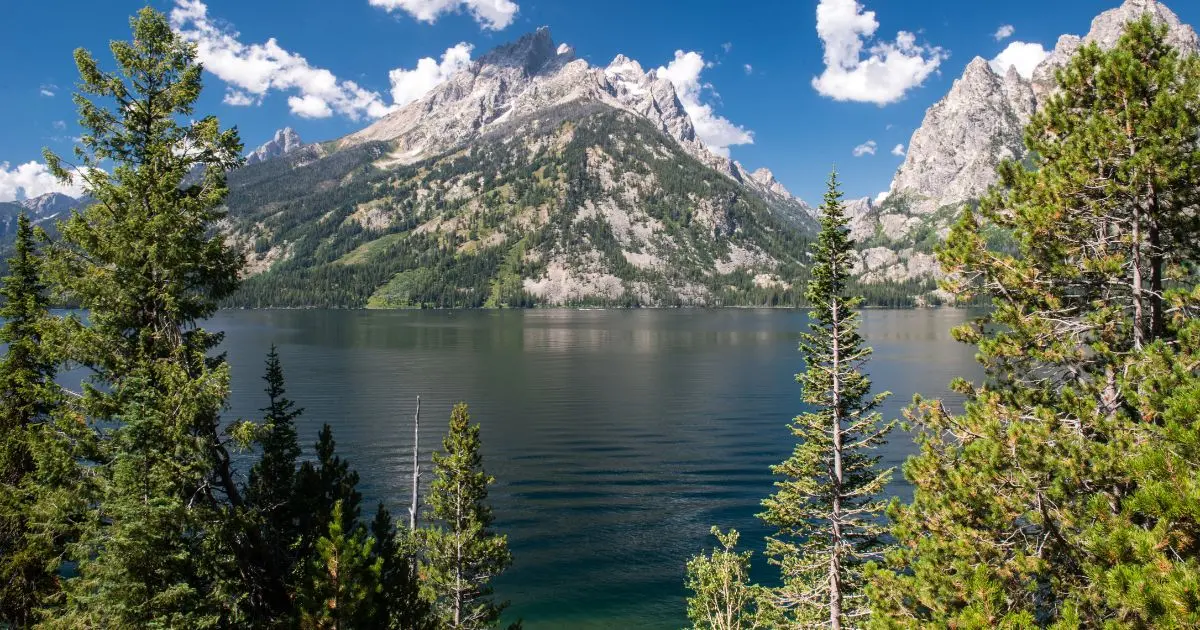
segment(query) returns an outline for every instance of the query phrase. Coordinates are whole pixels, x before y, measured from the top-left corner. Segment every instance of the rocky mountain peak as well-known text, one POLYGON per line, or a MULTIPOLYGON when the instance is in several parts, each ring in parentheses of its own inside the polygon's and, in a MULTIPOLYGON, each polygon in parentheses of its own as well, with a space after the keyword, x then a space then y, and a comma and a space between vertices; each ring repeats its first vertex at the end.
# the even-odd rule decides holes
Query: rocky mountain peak
POLYGON ((1103 12, 1092 21, 1090 32, 1083 38, 1084 43, 1096 43, 1103 48, 1110 48, 1115 46, 1127 24, 1138 19, 1143 15, 1149 13, 1154 23, 1168 26, 1168 43, 1186 52, 1192 52, 1198 49, 1197 35, 1191 27, 1182 23, 1174 12, 1157 0, 1126 0, 1120 7, 1103 12))
POLYGON ((50 192, 31 198, 15 202, 36 219, 48 218, 70 210, 79 204, 78 200, 65 194, 54 192, 50 192))
POLYGON ((498 46, 479 58, 477 62, 478 66, 497 66, 511 68, 519 68, 525 75, 534 75, 559 55, 559 48, 554 42, 548 26, 543 26, 513 42, 498 46))
POLYGON ((266 161, 287 155, 299 149, 304 145, 298 133, 290 127, 286 127, 275 132, 272 139, 247 155, 246 164, 248 165, 266 161))

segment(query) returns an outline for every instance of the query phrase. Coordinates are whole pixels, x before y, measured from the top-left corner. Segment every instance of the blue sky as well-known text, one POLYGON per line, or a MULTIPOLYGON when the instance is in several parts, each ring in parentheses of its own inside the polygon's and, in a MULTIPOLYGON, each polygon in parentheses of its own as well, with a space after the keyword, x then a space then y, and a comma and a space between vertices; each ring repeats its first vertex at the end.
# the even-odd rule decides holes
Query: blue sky
MULTIPOLYGON (((1095 14, 1118 5, 1120 0, 1014 0, 968 3, 955 0, 820 0, 775 1, 689 0, 153 0, 148 4, 166 12, 185 8, 180 28, 236 57, 264 53, 275 66, 211 61, 222 76, 206 73, 206 90, 197 109, 238 127, 248 148, 261 144, 278 128, 292 125, 306 141, 331 139, 358 129, 401 99, 413 98, 455 64, 545 24, 557 42, 569 43, 580 57, 602 67, 621 52, 648 69, 669 64, 679 51, 698 54, 705 64, 680 79, 696 89, 694 107, 707 107, 716 131, 728 139, 754 141, 728 148, 747 168, 769 167, 792 192, 816 204, 829 168, 835 163, 852 198, 885 191, 901 159, 892 148, 906 144, 929 106, 941 98, 973 57, 994 58, 1016 41, 1052 48, 1060 33, 1084 34, 1095 14), (869 57, 875 46, 884 70, 874 76, 855 64, 869 57), (826 50, 840 61, 817 89, 813 80, 826 72, 826 50), (1001 41, 995 35, 1007 24, 1013 32, 1001 41), (875 153, 854 150, 873 140, 875 153), (818 5, 827 11, 818 34, 818 5)), ((4 12, 10 26, 0 44, 4 80, 0 84, 0 201, 43 192, 51 186, 39 169, 43 145, 67 156, 78 129, 70 92, 77 78, 71 55, 79 45, 93 51, 105 66, 111 64, 107 42, 128 37, 128 17, 146 3, 141 0, 11 2, 4 12)), ((1187 23, 1200 24, 1200 2, 1180 0, 1166 3, 1187 23)), ((1028 61, 1036 46, 1016 47, 1009 52, 1028 61)))

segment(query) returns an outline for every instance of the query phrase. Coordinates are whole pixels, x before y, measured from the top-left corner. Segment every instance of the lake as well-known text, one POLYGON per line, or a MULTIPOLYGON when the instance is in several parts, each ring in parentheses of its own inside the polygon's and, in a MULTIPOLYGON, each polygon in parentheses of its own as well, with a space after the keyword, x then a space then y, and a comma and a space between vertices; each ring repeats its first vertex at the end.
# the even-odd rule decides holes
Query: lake
MULTIPOLYGON (((515 564, 496 584, 497 595, 512 602, 506 619, 524 618, 526 628, 682 628, 686 623, 683 581, 686 560, 716 542, 708 534, 711 525, 739 528, 745 546, 759 551, 768 532, 755 518, 761 500, 773 490, 769 466, 786 458, 794 444, 786 424, 803 409, 794 375, 803 365, 796 343, 807 322, 804 312, 784 310, 293 311, 222 311, 208 326, 228 333, 224 345, 235 376, 229 417, 254 418, 265 403, 261 377, 264 356, 272 342, 279 346, 290 397, 306 409, 297 426, 308 453, 322 423, 332 424, 339 452, 361 473, 365 515, 373 512, 375 501, 384 500, 399 520, 405 520, 409 494, 414 402, 422 396, 423 482, 429 482, 429 451, 438 447, 453 403, 466 400, 482 430, 485 468, 498 479, 490 492, 498 530, 508 534, 515 564)), ((863 332, 876 351, 870 368, 877 390, 895 392, 884 413, 896 418, 915 392, 961 402, 945 388, 954 376, 978 376, 972 348, 952 341, 949 330, 971 316, 963 310, 865 311, 863 332)), ((916 449, 909 435, 897 432, 883 454, 885 464, 897 466, 916 449)), ((769 581, 773 570, 756 554, 755 576, 769 581)), ((898 480, 888 491, 905 497, 905 485, 898 480)))

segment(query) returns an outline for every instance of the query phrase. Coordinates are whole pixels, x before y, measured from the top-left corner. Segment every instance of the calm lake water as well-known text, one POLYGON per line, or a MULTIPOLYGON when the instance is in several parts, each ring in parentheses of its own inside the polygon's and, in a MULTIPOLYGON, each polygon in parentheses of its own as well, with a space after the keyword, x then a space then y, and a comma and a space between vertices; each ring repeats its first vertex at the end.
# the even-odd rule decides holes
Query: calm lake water
MULTIPOLYGON (((234 377, 230 417, 256 417, 264 403, 261 378, 263 357, 273 342, 280 348, 290 396, 307 410, 298 423, 303 441, 310 447, 322 423, 332 424, 339 451, 361 473, 366 512, 382 499, 402 521, 408 500, 414 401, 421 394, 423 460, 439 443, 453 402, 465 400, 482 428, 485 468, 498 479, 490 492, 498 530, 507 533, 516 562, 495 586, 499 597, 511 600, 508 619, 524 618, 527 628, 679 628, 686 624, 683 579, 686 559, 712 544, 710 525, 739 529, 748 548, 761 549, 766 531, 755 518, 761 499, 773 490, 769 466, 787 457, 793 443, 785 424, 803 409, 794 375, 803 363, 795 347, 807 320, 802 312, 777 310, 452 311, 227 311, 208 324, 227 333, 226 346, 234 377)), ((870 370, 878 389, 896 393, 884 411, 896 417, 915 392, 948 396, 946 386, 955 375, 977 376, 972 349, 952 341, 948 331, 970 315, 956 310, 866 311, 863 331, 876 352, 870 370)), ((898 465, 915 449, 910 436, 898 432, 883 454, 886 465, 898 465)), ((772 570, 756 555, 755 573, 769 581, 772 570)), ((898 481, 890 491, 904 497, 906 488, 898 481)))

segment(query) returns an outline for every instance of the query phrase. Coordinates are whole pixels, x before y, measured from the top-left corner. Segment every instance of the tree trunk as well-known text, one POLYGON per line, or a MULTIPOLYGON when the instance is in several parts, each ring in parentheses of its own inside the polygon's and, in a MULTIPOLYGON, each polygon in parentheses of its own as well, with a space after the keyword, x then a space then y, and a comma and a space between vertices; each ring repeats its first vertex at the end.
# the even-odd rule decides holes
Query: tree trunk
POLYGON ((831 553, 829 570, 830 592, 830 627, 834 630, 840 630, 842 597, 840 581, 840 548, 842 540, 840 517, 841 498, 843 485, 842 454, 842 438, 840 410, 840 314, 836 295, 831 302, 832 326, 832 418, 833 464, 833 490, 831 522, 831 553))
POLYGON ((412 482, 411 504, 409 508, 410 518, 409 529, 410 533, 415 532, 417 527, 417 521, 420 471, 419 466, 419 427, 420 405, 420 396, 417 395, 416 410, 414 418, 414 434, 413 457, 412 482))

